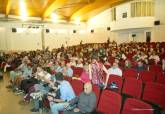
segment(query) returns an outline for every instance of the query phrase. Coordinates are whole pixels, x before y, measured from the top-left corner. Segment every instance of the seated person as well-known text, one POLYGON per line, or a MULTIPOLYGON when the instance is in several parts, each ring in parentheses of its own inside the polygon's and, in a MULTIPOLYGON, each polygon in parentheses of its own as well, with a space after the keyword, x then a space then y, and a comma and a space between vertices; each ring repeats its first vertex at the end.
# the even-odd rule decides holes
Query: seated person
POLYGON ((125 60, 125 62, 124 69, 128 69, 132 68, 132 64, 130 60, 126 59, 128 60, 125 60))
POLYGON ((48 99, 50 103, 50 107, 52 114, 58 114, 59 111, 63 111, 65 107, 64 107, 67 102, 74 98, 75 98, 75 94, 72 87, 71 86, 69 82, 64 80, 63 74, 59 72, 60 73, 57 73, 55 77, 56 77, 56 82, 59 83, 59 87, 58 88, 60 91, 60 99, 55 98, 48 96, 48 99))
POLYGON ((15 78, 22 75, 22 72, 27 64, 25 61, 24 63, 23 63, 19 66, 13 71, 10 71, 10 78, 11 82, 14 82, 15 78))
POLYGON ((25 104, 29 102, 31 98, 30 94, 35 92, 38 91, 39 91, 43 94, 47 93, 49 90, 50 89, 46 86, 43 86, 48 83, 49 83, 51 79, 51 75, 47 72, 45 71, 40 67, 38 67, 37 70, 36 75, 35 73, 36 77, 35 78, 37 79, 39 83, 37 84, 35 84, 31 85, 27 91, 27 93, 24 97, 24 98, 23 102, 20 102, 20 104, 24 104, 25 101, 26 103, 25 104))
POLYGON ((31 64, 29 64, 26 66, 25 67, 21 76, 16 77, 15 82, 16 89, 19 89, 20 87, 21 81, 25 79, 30 79, 28 78, 32 76, 32 69, 31 64))
POLYGON ((89 68, 88 70, 88 65, 84 65, 82 74, 81 74, 80 78, 76 77, 72 77, 72 79, 81 80, 83 83, 90 82, 89 75, 89 70, 88 72, 89 68))
POLYGON ((65 114, 89 114, 94 111, 94 110, 96 106, 96 98, 95 94, 92 90, 92 85, 89 81, 88 83, 85 83, 84 88, 84 92, 81 93, 80 96, 73 99, 69 102, 65 104, 65 108, 66 110, 62 113, 65 114), (68 111, 68 107, 71 105, 75 105, 76 104, 75 108, 71 109, 73 110, 68 111))
POLYGON ((67 62, 65 70, 63 71, 63 75, 70 77, 74 76, 73 75, 73 71, 71 67, 71 65, 72 64, 68 63, 67 62))
POLYGON ((140 59, 135 67, 135 68, 139 73, 139 71, 143 71, 146 70, 146 69, 142 61, 140 59))
POLYGON ((81 59, 78 59, 76 67, 83 68, 83 64, 81 59))
POLYGON ((122 70, 119 68, 118 63, 114 62, 111 68, 108 69, 109 76, 110 75, 115 75, 123 77, 122 76, 122 70))

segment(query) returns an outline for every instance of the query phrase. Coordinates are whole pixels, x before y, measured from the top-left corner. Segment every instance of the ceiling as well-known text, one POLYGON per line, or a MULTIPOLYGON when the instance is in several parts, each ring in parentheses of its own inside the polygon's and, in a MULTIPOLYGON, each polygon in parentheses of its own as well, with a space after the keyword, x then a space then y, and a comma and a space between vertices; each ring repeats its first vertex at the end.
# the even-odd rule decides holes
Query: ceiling
POLYGON ((56 13, 57 14, 59 19, 64 20, 71 21, 77 19, 75 18, 80 18, 81 21, 86 21, 101 12, 109 8, 120 4, 131 0, 0 0, 0 14, 5 14, 5 17, 8 17, 8 15, 14 15, 18 16, 21 15, 21 10, 20 5, 21 1, 24 2, 24 3, 26 7, 23 7, 26 9, 27 15, 27 16, 32 17, 39 17, 43 20, 47 19, 45 18, 50 18, 50 17, 52 13, 56 13))

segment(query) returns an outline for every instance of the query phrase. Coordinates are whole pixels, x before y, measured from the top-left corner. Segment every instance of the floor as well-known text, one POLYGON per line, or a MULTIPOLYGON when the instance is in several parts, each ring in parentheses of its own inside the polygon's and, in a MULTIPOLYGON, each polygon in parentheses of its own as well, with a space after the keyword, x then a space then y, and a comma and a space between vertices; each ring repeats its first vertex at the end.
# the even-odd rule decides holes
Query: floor
MULTIPOLYGON (((1 81, 0 79, 0 114, 38 114, 38 112, 30 112, 30 109, 33 108, 34 103, 33 102, 33 101, 29 102, 31 103, 27 105, 21 105, 20 106, 19 101, 21 101, 23 97, 23 93, 22 95, 17 95, 13 92, 5 87, 8 85, 9 85, 9 77, 8 73, 4 73, 4 77, 1 81)), ((51 114, 49 110, 49 113, 43 112, 43 114, 51 114)))

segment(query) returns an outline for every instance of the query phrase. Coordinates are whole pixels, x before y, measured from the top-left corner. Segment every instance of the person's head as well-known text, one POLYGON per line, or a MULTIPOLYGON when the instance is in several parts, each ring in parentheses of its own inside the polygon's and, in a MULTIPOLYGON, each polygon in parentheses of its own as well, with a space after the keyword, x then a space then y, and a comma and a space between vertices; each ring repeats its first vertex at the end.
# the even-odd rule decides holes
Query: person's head
POLYGON ((140 59, 137 64, 139 66, 143 66, 143 63, 140 59))
POLYGON ((114 62, 112 66, 114 68, 118 68, 118 63, 114 62))
POLYGON ((59 82, 59 83, 63 81, 64 79, 63 74, 61 72, 57 72, 59 73, 56 73, 55 77, 57 82, 59 82))
POLYGON ((37 72, 40 72, 44 70, 40 67, 37 67, 37 72))
POLYGON ((125 67, 131 67, 131 61, 130 60, 126 60, 125 63, 125 67))
POLYGON ((91 82, 88 82, 84 84, 84 91, 86 94, 90 94, 92 91, 92 86, 91 82))
POLYGON ((28 63, 30 64, 27 64, 27 68, 30 68, 28 69, 32 68, 32 64, 28 63))
POLYGON ((59 66, 59 61, 55 61, 55 65, 58 66, 59 66))
POLYGON ((82 60, 80 59, 78 59, 77 63, 80 64, 82 63, 82 60))
POLYGON ((96 63, 98 58, 98 56, 96 55, 92 55, 92 61, 90 62, 95 63, 96 63))
POLYGON ((61 62, 61 66, 64 67, 65 65, 65 61, 63 59, 61 62))
POLYGON ((117 58, 115 58, 115 63, 119 64, 119 59, 117 58))
POLYGON ((66 66, 67 68, 71 68, 71 64, 69 63, 67 63, 66 66))

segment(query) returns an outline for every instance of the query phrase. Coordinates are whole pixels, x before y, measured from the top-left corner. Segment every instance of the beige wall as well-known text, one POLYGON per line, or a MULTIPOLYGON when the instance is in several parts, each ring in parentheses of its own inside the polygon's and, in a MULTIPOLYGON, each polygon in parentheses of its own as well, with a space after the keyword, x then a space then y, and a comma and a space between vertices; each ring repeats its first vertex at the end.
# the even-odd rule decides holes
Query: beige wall
POLYGON ((153 37, 152 41, 165 41, 165 0, 155 0, 155 20, 160 20, 160 25, 154 26, 153 29, 153 37))

